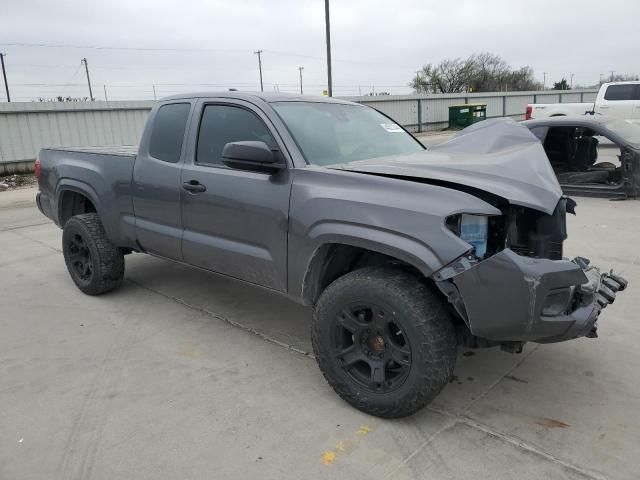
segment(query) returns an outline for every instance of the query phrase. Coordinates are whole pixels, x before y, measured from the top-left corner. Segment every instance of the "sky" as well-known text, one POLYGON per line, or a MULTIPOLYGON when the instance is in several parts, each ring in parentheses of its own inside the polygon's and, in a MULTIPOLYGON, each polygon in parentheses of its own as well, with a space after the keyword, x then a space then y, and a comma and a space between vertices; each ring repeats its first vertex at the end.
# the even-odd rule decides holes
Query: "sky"
MULTIPOLYGON (((260 88, 256 50, 262 50, 264 91, 299 92, 299 69, 302 65, 304 94, 322 94, 327 82, 324 10, 324 0, 106 0, 0 0, 0 53, 4 53, 12 101, 21 101, 62 96, 89 96, 82 59, 86 57, 95 98, 101 100, 144 100, 159 97, 189 91, 256 90, 260 88)), ((354 95, 385 91, 394 94, 411 93, 408 83, 422 65, 487 51, 502 56, 513 68, 530 65, 541 82, 546 71, 546 86, 573 74, 573 85, 591 85, 615 72, 621 74, 640 74, 637 24, 640 17, 640 1, 632 0, 600 2, 593 0, 572 1, 460 0, 453 2, 425 0, 331 0, 331 31, 334 95, 354 95)), ((4 89, 0 89, 0 101, 6 101, 4 89)))

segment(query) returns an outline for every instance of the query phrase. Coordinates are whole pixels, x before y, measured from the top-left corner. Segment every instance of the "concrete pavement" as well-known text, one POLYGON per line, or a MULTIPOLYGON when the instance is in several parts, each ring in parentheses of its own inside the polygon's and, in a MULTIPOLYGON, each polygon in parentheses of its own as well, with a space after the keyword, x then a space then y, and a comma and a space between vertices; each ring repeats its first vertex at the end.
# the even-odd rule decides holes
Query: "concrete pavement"
POLYGON ((582 339, 555 345, 528 345, 520 356, 494 350, 460 351, 454 380, 429 408, 408 419, 387 422, 361 413, 341 401, 324 381, 310 354, 309 329, 310 311, 269 292, 211 274, 139 254, 127 256, 125 284, 117 291, 97 298, 80 294, 68 276, 60 250, 60 231, 34 208, 34 190, 0 192, 0 479, 63 479, 166 478, 297 479, 302 478, 491 479, 633 479, 639 477, 640 412, 640 352, 636 344, 640 330, 636 315, 640 274, 640 255, 634 247, 640 234, 640 202, 578 198, 578 217, 569 216, 567 255, 584 255, 603 267, 616 269, 631 281, 631 286, 602 315, 599 340, 582 339))

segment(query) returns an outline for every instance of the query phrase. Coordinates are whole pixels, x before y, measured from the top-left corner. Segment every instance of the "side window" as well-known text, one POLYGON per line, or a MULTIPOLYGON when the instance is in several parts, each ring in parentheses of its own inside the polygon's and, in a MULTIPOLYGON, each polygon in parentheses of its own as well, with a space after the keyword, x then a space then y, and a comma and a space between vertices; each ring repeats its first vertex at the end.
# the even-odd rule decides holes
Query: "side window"
POLYGON ((196 158, 196 163, 218 165, 222 165, 222 150, 227 143, 239 141, 263 141, 270 147, 275 147, 276 143, 267 127, 257 115, 250 111, 241 107, 225 105, 207 105, 203 112, 198 135, 196 158))
POLYGON ((635 84, 623 84, 621 85, 612 85, 608 86, 604 96, 605 100, 615 101, 626 100, 632 100, 634 97, 636 86, 635 84))
POLYGON ((179 161, 183 143, 184 135, 190 107, 190 103, 175 103, 161 106, 154 118, 149 147, 149 153, 152 157, 166 162, 175 163, 179 161))

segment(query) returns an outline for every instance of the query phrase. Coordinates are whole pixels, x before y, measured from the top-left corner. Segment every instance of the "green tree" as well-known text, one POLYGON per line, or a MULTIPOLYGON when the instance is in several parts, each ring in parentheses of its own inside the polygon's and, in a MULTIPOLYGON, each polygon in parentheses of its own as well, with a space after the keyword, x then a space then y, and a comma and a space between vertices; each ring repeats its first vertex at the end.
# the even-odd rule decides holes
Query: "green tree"
POLYGON ((554 82, 553 90, 569 90, 570 88, 566 79, 564 77, 558 82, 554 82))

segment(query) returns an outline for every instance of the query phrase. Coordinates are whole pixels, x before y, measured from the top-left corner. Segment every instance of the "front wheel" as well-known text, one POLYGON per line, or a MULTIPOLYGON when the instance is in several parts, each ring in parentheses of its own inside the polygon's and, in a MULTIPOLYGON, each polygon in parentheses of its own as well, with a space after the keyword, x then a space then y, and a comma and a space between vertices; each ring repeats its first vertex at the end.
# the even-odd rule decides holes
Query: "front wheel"
POLYGON ((355 407, 367 413, 385 418, 396 418, 411 415, 432 401, 449 381, 453 373, 456 356, 456 338, 452 321, 441 300, 418 278, 399 269, 384 267, 366 267, 339 278, 326 288, 315 306, 312 328, 313 349, 320 368, 327 381, 342 398, 355 407))
POLYGON ((98 295, 112 290, 118 287, 122 282, 124 274, 124 258, 122 250, 112 243, 107 237, 100 219, 96 213, 87 213, 71 217, 64 225, 62 243, 66 266, 73 281, 82 292, 91 295, 98 295))

